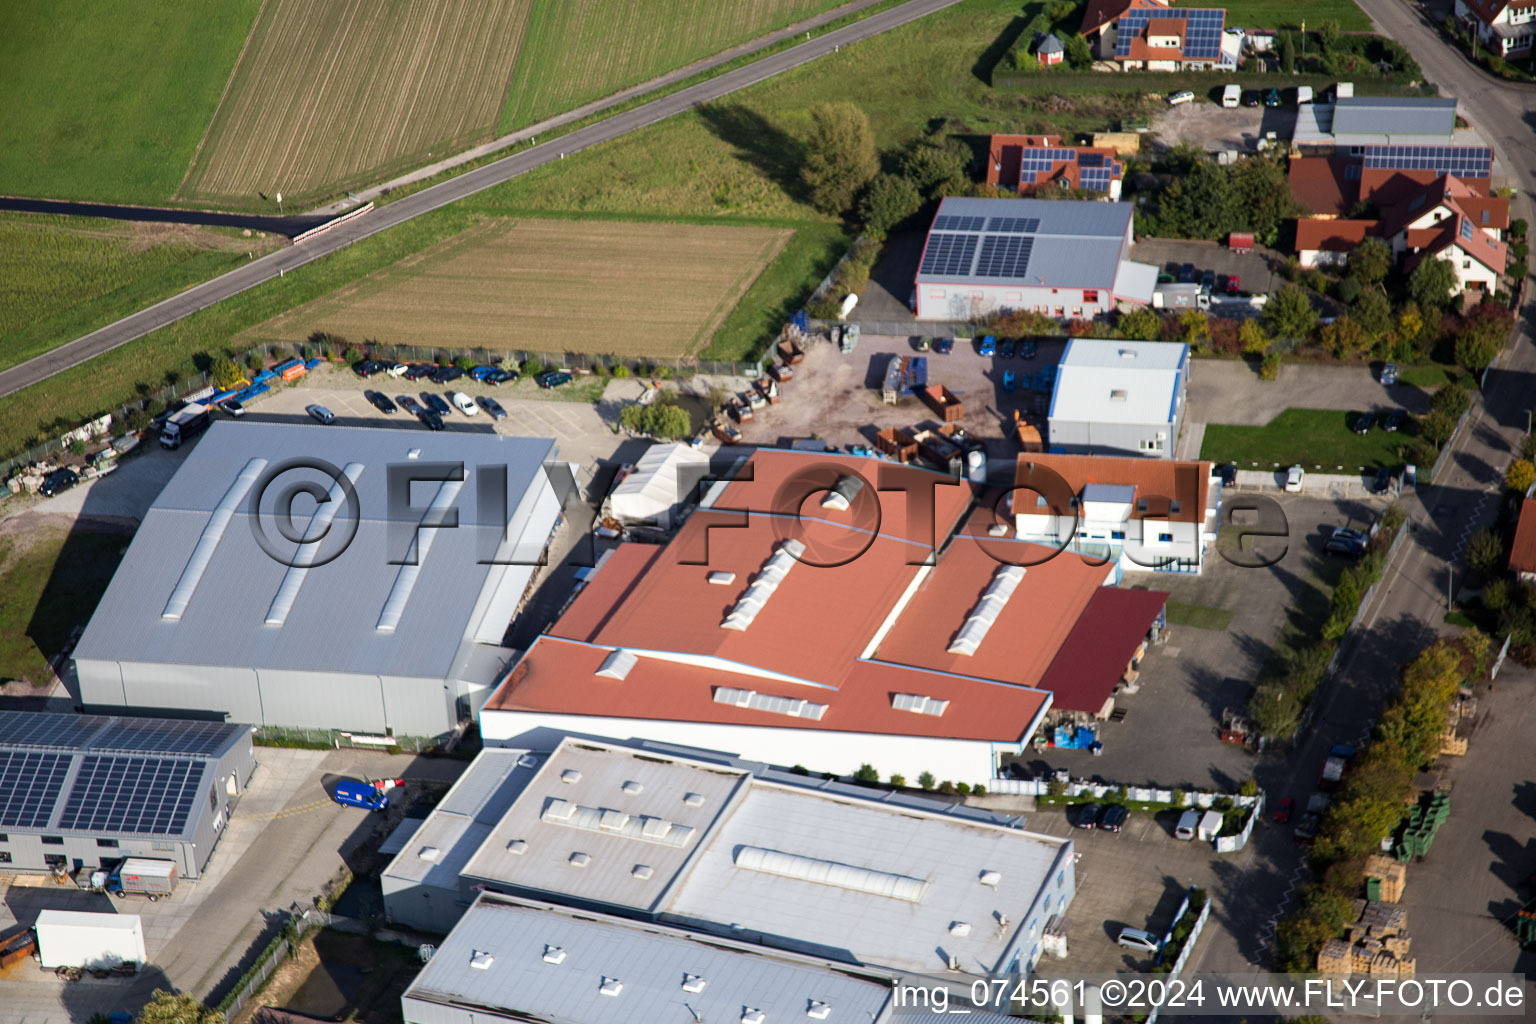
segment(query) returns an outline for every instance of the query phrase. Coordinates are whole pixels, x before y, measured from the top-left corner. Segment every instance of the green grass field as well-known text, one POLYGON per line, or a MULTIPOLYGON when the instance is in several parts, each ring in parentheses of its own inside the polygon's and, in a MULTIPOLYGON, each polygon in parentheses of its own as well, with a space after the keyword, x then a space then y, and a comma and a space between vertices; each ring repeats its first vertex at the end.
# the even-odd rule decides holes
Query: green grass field
POLYGON ((1343 411, 1298 409, 1287 409, 1263 427, 1210 424, 1206 427, 1200 458, 1217 462, 1232 462, 1241 469, 1268 469, 1300 464, 1309 471, 1328 473, 1350 473, 1383 465, 1400 465, 1399 449, 1409 436, 1403 432, 1389 433, 1381 429, 1379 423, 1365 435, 1356 435, 1350 428, 1356 414, 1343 411))
POLYGON ((105 589, 127 545, 127 536, 32 527, 20 533, 0 536, 0 681, 26 679, 39 686, 53 678, 48 659, 61 651, 71 629, 86 622, 105 589))
POLYGON ((1170 600, 1166 606, 1166 614, 1168 622, 1173 625, 1182 625, 1196 628, 1220 631, 1228 630, 1234 611, 1214 607, 1170 600))
POLYGON ((0 369, 14 365, 245 262, 249 251, 262 252, 274 247, 275 239, 243 239, 236 234, 188 226, 140 224, 80 218, 0 213, 0 369))
POLYGON ((499 126, 502 134, 622 90, 837 6, 840 0, 650 0, 534 0, 499 126))
POLYGON ((176 0, 143 0, 130 4, 104 0, 53 0, 47 3, 0 4, 0 91, 7 112, 0 120, 0 194, 70 198, 150 204, 166 201, 175 191, 213 113, 262 0, 226 0, 193 8, 176 0))
POLYGON ((1323 21, 1334 20, 1344 32, 1373 32, 1369 17, 1351 0, 1307 0, 1305 4, 1288 3, 1283 0, 1222 0, 1227 12, 1225 25, 1252 28, 1299 28, 1304 20, 1310 32, 1315 31, 1323 21))

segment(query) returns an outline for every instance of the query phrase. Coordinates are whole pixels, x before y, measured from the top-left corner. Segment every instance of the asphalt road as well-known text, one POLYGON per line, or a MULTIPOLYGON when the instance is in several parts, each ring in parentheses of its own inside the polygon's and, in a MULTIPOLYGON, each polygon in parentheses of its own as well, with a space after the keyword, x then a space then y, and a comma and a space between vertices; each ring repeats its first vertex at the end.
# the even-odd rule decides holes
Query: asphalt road
POLYGON ((287 216, 273 216, 172 208, 160 208, 12 197, 0 197, 0 210, 133 221, 230 227, 272 232, 288 238, 333 219, 334 214, 302 214, 287 216))
MULTIPOLYGON (((1530 328, 1536 304, 1528 301, 1521 311, 1516 339, 1489 375, 1487 388, 1453 449, 1452 459, 1438 481, 1403 500, 1412 533, 1394 562, 1320 706, 1311 736, 1295 751, 1261 760, 1255 776, 1273 799, 1291 795, 1304 804, 1330 745, 1360 741, 1394 690, 1399 669, 1425 643, 1451 630, 1443 624, 1449 568, 1461 571, 1458 557, 1467 537, 1496 518, 1502 475, 1526 429, 1526 412, 1536 400, 1536 354, 1530 328)), ((1457 97, 1461 112, 1496 146, 1500 162, 1520 190, 1513 215, 1532 219, 1531 193, 1536 190, 1536 88, 1491 79, 1445 43, 1417 6, 1397 0, 1356 0, 1384 35, 1402 42, 1444 94, 1457 97)), ((1215 898, 1219 927, 1209 930, 1191 970, 1243 972, 1269 966, 1274 920, 1294 903, 1294 887, 1308 877, 1301 851, 1291 843, 1288 828, 1260 827, 1258 854, 1251 869, 1231 872, 1215 898)), ((1536 775, 1536 753, 1529 746, 1473 749, 1467 757, 1498 757, 1505 777, 1522 780, 1536 775)), ((1485 915, 1463 921, 1443 919, 1409 920, 1409 935, 1462 929, 1470 946, 1492 921, 1485 915)), ((1481 827, 1453 803, 1451 824, 1463 830, 1481 827)), ((1418 972, 1433 973, 1465 966, 1430 962, 1419 958, 1418 972)), ((1512 953, 1508 963, 1480 962, 1479 970, 1519 971, 1512 953)), ((1468 907, 1484 881, 1464 872, 1468 907)), ((1500 694, 1502 700, 1529 700, 1526 695, 1500 694)), ((1411 889, 1417 876, 1411 866, 1407 882, 1411 889)))
POLYGON ((0 373, 0 396, 10 394, 307 263, 384 230, 582 150, 622 136, 686 110, 713 101, 856 42, 887 31, 959 2, 955 0, 912 0, 714 78, 468 172, 374 210, 305 241, 264 257, 0 373))

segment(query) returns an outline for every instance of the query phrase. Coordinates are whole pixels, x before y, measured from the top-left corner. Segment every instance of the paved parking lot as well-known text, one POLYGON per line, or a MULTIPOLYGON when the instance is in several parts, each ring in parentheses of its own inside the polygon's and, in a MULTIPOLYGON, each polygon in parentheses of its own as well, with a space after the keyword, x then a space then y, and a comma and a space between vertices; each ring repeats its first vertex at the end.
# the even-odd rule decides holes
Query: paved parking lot
POLYGON ((1278 273, 1284 259, 1279 253, 1259 247, 1246 254, 1231 251, 1226 245, 1216 242, 1180 239, 1143 238, 1134 243, 1130 257, 1137 262, 1158 266, 1160 272, 1176 275, 1184 263, 1191 263, 1196 268, 1197 278, 1207 270, 1214 271, 1220 279, 1238 274, 1242 291, 1265 295, 1285 283, 1278 273))
POLYGON ((1100 725, 1104 753, 1096 758, 1084 750, 1048 749, 1025 757, 1028 771, 1066 769, 1074 776, 1127 785, 1198 786, 1232 791, 1257 769, 1258 758, 1244 748, 1220 742, 1218 734, 1223 709, 1244 707, 1256 676, 1300 596, 1336 579, 1344 564, 1322 555, 1321 544, 1335 526, 1364 525, 1381 510, 1381 501, 1334 502, 1310 496, 1274 495, 1286 517, 1287 542, 1264 540, 1264 553, 1279 553, 1268 544, 1286 544, 1285 556, 1268 569, 1240 568, 1211 551, 1204 573, 1197 578, 1158 573, 1127 574, 1126 585, 1170 592, 1170 601, 1231 614, 1223 629, 1173 624, 1166 643, 1153 649, 1142 663, 1140 692, 1117 696, 1116 705, 1127 712, 1123 720, 1100 725))
POLYGON ((1386 387, 1378 381, 1380 366, 1358 366, 1283 364, 1277 381, 1262 381, 1250 365, 1240 360, 1196 360, 1190 376, 1188 396, 1188 420, 1233 425, 1263 425, 1288 408, 1328 409, 1381 412, 1402 407, 1415 415, 1429 411, 1430 393, 1404 383, 1386 387))
POLYGON ((1279 140, 1289 139, 1294 132, 1296 113, 1295 106, 1222 108, 1219 103, 1220 89, 1213 89, 1209 96, 1198 97, 1196 102, 1163 107, 1152 122, 1151 129, 1162 145, 1171 147, 1181 142, 1191 143, 1209 152, 1232 150, 1251 152, 1257 148, 1257 142, 1272 131, 1279 140), (1218 102, 1202 102, 1211 98, 1218 102))

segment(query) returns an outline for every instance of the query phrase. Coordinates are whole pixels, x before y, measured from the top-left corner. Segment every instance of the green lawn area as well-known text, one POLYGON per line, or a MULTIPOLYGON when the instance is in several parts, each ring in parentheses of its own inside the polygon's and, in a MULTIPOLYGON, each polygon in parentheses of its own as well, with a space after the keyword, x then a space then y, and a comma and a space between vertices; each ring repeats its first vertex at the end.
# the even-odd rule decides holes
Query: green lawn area
POLYGON ((108 0, 53 0, 47 3, 0 4, 0 95, 5 97, 6 116, 0 119, 0 194, 39 196, 150 204, 163 203, 175 192, 206 129, 260 5, 259 0, 228 0, 192 7, 179 0, 142 0, 129 4, 108 0))
POLYGON ((1172 625, 1180 625, 1209 630, 1224 631, 1228 628, 1234 613, 1230 610, 1190 603, 1169 601, 1166 606, 1167 621, 1172 625))
POLYGON ((1451 376, 1443 367, 1432 365, 1401 368, 1397 378, 1401 384, 1425 389, 1437 388, 1450 382, 1451 376))
POLYGON ((52 679, 48 658, 61 650, 72 628, 87 621, 117 566, 130 538, 124 535, 33 528, 23 533, 0 537, 0 681, 27 679, 39 684, 52 679))
POLYGON ((1304 5, 1283 0, 1224 0, 1223 6, 1227 9, 1225 25, 1249 28, 1299 28, 1304 19, 1311 31, 1315 31, 1324 20, 1335 20, 1343 32, 1369 32, 1373 30, 1368 16, 1351 0, 1308 0, 1304 5))
POLYGON ((1354 434, 1349 428, 1357 414, 1345 411, 1297 409, 1287 409, 1263 427, 1211 424, 1206 427, 1201 453, 1201 459, 1233 463, 1241 469, 1268 469, 1300 464, 1309 471, 1353 473, 1364 468, 1399 464, 1398 449, 1408 438, 1403 432, 1389 433, 1381 429, 1379 423, 1363 436, 1354 434))
POLYGON ((247 252, 273 248, 275 240, 243 239, 233 231, 0 212, 0 368, 12 366, 247 261, 247 252))

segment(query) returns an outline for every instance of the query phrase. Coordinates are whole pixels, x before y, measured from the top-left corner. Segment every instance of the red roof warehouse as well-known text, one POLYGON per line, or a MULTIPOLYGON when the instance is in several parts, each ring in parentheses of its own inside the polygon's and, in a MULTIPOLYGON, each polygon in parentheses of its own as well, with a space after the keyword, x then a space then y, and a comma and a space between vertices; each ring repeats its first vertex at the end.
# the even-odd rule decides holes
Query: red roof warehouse
POLYGON ((1162 613, 1166 594, 1105 588, 1114 570, 1082 558, 987 533, 994 513, 974 505, 972 487, 948 476, 871 459, 762 449, 737 468, 738 480, 716 485, 674 539, 664 547, 624 544, 606 557, 560 619, 519 660, 482 709, 481 729, 488 742, 523 742, 562 733, 631 737, 728 751, 758 760, 848 773, 867 762, 884 773, 932 771, 958 779, 990 778, 999 751, 1020 752, 1047 714, 1107 715, 1113 691, 1162 613))

